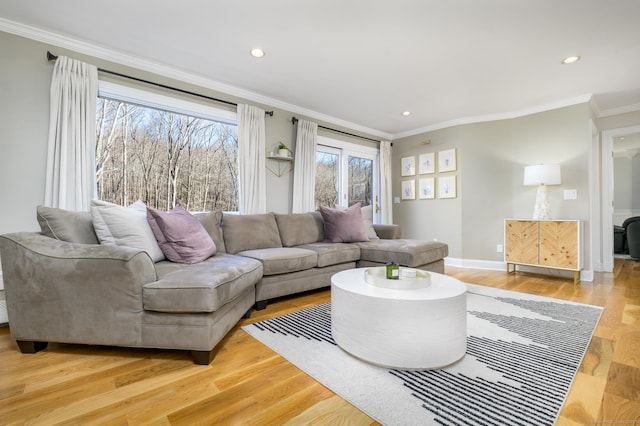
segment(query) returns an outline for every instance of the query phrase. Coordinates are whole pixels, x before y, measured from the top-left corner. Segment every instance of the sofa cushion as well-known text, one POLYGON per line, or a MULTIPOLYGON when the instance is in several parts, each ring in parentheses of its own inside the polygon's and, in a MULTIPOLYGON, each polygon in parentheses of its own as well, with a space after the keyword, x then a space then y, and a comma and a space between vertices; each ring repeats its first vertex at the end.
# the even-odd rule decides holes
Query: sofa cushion
POLYGON ((296 248, 281 247, 279 248, 271 248, 241 251, 237 254, 259 260, 263 265, 263 275, 271 275, 280 274, 309 269, 317 266, 317 253, 311 250, 296 248))
POLYGON ((266 214, 242 215, 224 214, 223 219, 222 226, 225 245, 227 253, 235 254, 242 251, 267 248, 282 247, 282 244, 278 230, 277 224, 273 213, 266 214))
POLYGON ((133 247, 146 251, 154 262, 166 259, 158 244, 147 220, 147 209, 145 204, 139 200, 127 207, 99 200, 91 200, 91 211, 94 227, 101 244, 133 247))
POLYGON ((318 254, 317 267, 324 267, 349 262, 357 261, 360 257, 360 248, 356 244, 340 243, 334 243, 318 242, 316 243, 306 244, 298 246, 297 248, 305 249, 314 251, 318 254))
POLYGON ((202 262, 194 264, 181 264, 165 261, 155 264, 158 280, 143 286, 143 306, 145 310, 164 312, 180 312, 185 313, 214 312, 227 303, 243 294, 247 288, 256 284, 262 276, 262 264, 256 260, 240 256, 219 253, 202 262))
POLYGON ((168 259, 174 262, 191 264, 203 261, 216 253, 216 247, 210 236, 199 221, 188 212, 177 206, 170 213, 151 208, 147 208, 147 219, 158 242, 163 252, 168 259))
POLYGON ((381 263, 385 263, 393 261, 402 266, 411 267, 416 267, 442 259, 448 255, 448 245, 440 242, 429 242, 417 240, 403 239, 382 240, 375 241, 356 243, 360 248, 360 258, 365 261, 381 263))
POLYGON ((324 233, 322 215, 318 212, 309 212, 311 213, 289 214, 275 214, 277 224, 283 246, 288 247, 296 246, 304 244, 312 243, 324 240, 324 233))
POLYGON ((37 219, 43 235, 60 240, 72 243, 91 244, 98 244, 99 241, 94 230, 91 213, 87 212, 72 211, 56 208, 52 208, 39 205, 37 208, 37 219))
POLYGON ((331 208, 324 206, 320 206, 320 212, 324 221, 324 229, 325 237, 328 241, 336 243, 343 242, 354 242, 369 241, 364 228, 364 222, 362 217, 360 204, 359 202, 345 209, 331 208))
POLYGON ((193 214, 200 222, 211 237, 215 244, 218 253, 222 252, 226 252, 222 228, 222 224, 223 212, 218 210, 214 211, 193 214))

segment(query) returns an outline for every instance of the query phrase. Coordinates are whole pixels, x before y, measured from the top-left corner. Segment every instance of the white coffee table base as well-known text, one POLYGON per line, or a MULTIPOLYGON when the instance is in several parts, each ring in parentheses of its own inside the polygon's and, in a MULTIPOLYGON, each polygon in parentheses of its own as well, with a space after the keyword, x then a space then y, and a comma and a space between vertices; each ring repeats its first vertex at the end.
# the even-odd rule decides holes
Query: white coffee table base
POLYGON ((431 273, 431 285, 425 288, 410 290, 387 289, 369 285, 364 278, 364 268, 339 272, 332 277, 331 296, 333 338, 340 347, 352 355, 373 364, 390 368, 413 370, 444 367, 462 358, 466 351, 467 328, 466 323, 466 286, 458 280, 441 274, 431 273))

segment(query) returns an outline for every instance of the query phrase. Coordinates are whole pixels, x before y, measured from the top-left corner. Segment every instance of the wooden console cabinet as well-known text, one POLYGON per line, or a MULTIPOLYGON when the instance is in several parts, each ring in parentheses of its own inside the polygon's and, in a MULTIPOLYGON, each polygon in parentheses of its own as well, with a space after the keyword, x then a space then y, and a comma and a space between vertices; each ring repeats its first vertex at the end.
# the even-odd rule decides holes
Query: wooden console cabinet
POLYGON ((504 258, 508 273, 515 273, 518 265, 557 269, 573 271, 574 283, 580 281, 580 272, 582 268, 581 251, 581 224, 579 220, 518 220, 506 219, 505 224, 505 254, 504 258))

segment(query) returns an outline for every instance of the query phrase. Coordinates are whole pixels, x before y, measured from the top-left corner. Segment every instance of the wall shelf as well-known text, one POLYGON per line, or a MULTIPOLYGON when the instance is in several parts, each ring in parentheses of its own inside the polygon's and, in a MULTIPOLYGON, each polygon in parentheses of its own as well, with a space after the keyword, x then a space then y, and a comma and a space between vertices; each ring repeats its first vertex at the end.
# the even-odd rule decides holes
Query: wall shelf
POLYGON ((281 177, 291 172, 293 168, 293 157, 287 157, 274 155, 272 156, 267 156, 267 163, 266 167, 270 172, 279 177, 281 177))

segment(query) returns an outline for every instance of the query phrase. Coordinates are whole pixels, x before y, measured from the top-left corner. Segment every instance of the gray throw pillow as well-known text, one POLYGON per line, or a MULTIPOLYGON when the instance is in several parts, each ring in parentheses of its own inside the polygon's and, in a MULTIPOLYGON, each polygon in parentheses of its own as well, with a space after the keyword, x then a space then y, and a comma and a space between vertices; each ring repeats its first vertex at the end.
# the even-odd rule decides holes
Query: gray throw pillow
POLYGON ((56 208, 47 207, 40 205, 37 208, 37 219, 43 235, 60 240, 72 243, 91 244, 99 244, 99 242, 94 229, 90 212, 72 211, 56 208))

